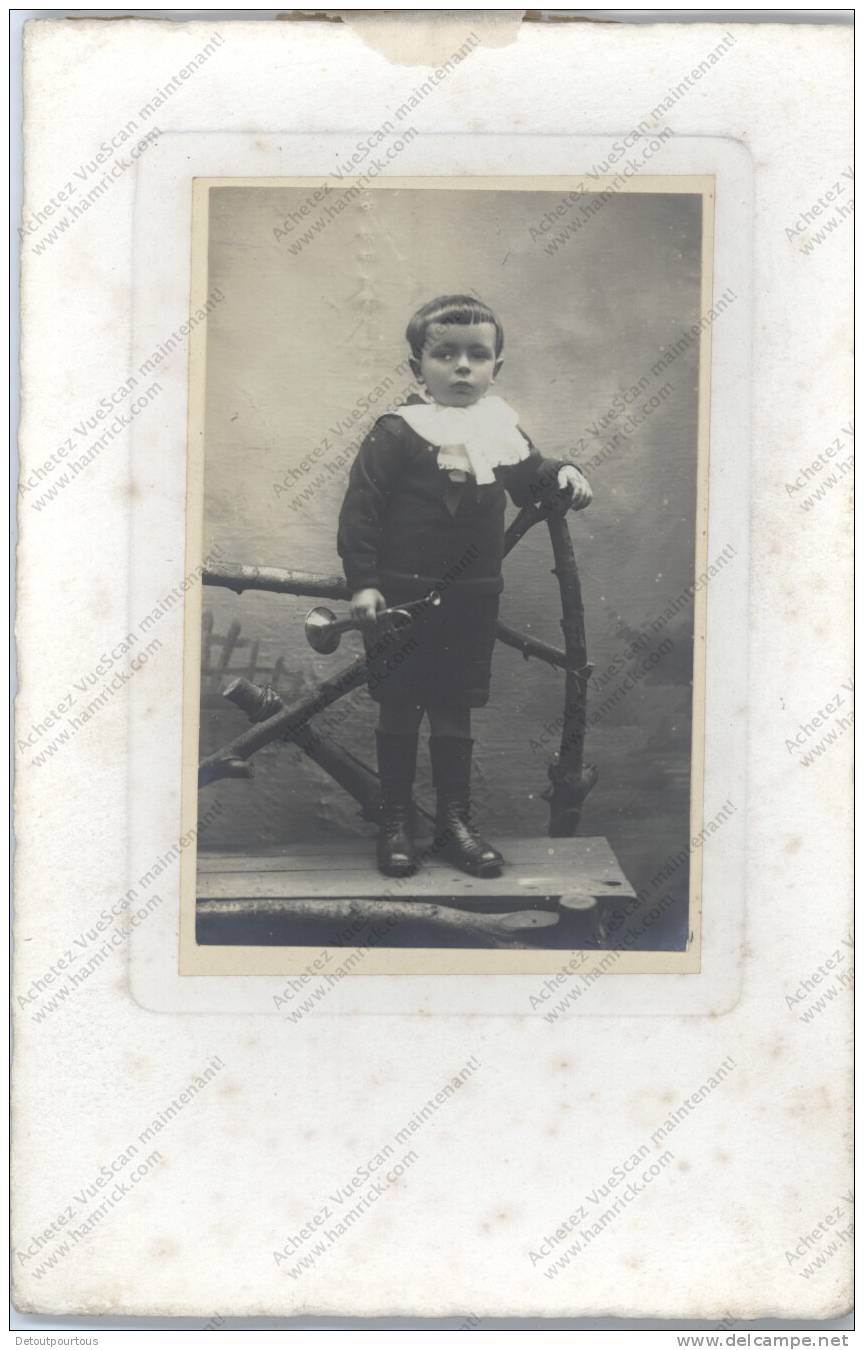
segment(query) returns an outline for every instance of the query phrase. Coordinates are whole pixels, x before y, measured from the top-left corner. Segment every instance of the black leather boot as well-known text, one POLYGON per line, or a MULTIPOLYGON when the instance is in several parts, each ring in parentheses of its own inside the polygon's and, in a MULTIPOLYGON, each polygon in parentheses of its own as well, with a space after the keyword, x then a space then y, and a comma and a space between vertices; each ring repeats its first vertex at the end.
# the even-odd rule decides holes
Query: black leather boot
POLYGON ((376 732, 381 792, 380 822, 377 846, 377 861, 379 869, 384 875, 394 877, 407 876, 416 872, 417 864, 413 835, 413 812, 412 791, 416 767, 417 735, 376 732))
POLYGON ((498 876, 504 863, 502 855, 481 837, 471 816, 470 799, 470 781, 473 741, 467 737, 429 737, 430 753, 438 803, 436 825, 435 849, 441 856, 469 874, 483 878, 498 876))

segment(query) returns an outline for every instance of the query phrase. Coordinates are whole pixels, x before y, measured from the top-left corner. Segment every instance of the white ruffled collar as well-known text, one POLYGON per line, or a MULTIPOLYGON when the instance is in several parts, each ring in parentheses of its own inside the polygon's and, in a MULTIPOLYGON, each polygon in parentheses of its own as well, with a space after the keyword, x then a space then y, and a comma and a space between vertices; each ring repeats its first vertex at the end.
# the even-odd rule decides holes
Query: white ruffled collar
POLYGON ((471 472, 480 486, 495 482, 494 469, 520 462, 530 456, 528 441, 519 430, 517 414, 501 397, 489 395, 470 407, 453 407, 432 403, 405 404, 394 410, 424 439, 439 450, 439 466, 451 472, 471 472))

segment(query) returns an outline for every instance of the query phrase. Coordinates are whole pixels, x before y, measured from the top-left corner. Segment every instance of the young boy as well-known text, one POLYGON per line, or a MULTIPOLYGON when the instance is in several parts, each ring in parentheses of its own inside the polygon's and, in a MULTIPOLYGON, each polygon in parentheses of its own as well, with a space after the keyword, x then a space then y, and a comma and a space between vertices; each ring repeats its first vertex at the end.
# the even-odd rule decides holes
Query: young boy
POLYGON ((518 506, 565 497, 573 510, 591 502, 591 489, 576 465, 541 457, 517 423, 516 413, 490 390, 502 366, 503 328, 491 309, 471 296, 448 294, 421 306, 407 327, 412 371, 426 393, 379 419, 364 440, 352 468, 339 522, 338 549, 352 595, 351 614, 363 627, 370 659, 369 692, 380 708, 377 742, 382 808, 377 854, 379 869, 387 876, 411 875, 417 864, 413 838, 412 794, 420 723, 428 715, 432 771, 437 793, 436 850, 466 872, 482 877, 499 875, 503 856, 481 838, 470 814, 471 708, 487 704, 499 601, 505 530, 505 488, 518 506), (426 606, 409 626, 372 645, 377 613, 386 607, 420 599, 434 589, 442 596, 439 607, 426 606))

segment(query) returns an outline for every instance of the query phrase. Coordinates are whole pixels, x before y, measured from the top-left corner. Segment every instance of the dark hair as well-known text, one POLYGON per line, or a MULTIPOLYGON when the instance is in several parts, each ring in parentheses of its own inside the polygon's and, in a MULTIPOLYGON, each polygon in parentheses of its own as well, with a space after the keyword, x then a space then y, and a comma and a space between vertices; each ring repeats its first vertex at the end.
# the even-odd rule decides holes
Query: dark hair
POLYGON ((420 307, 412 317, 406 330, 406 337, 415 358, 420 359, 429 327, 433 324, 467 324, 490 323, 494 325, 496 334, 495 347, 496 357, 500 357, 504 342, 504 333, 502 325, 490 308, 483 302, 470 295, 442 295, 420 307))

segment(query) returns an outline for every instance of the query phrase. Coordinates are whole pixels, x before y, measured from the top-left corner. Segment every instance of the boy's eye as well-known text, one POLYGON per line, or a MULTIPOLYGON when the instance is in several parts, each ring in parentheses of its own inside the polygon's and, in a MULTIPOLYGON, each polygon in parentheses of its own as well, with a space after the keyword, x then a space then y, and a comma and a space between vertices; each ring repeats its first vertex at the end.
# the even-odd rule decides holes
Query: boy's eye
MULTIPOLYGON (((450 360, 457 357, 458 353, 452 349, 432 350, 431 355, 434 359, 445 360, 450 360)), ((488 350, 482 349, 473 349, 468 354, 472 360, 480 361, 485 360, 492 360, 492 355, 488 350)))

